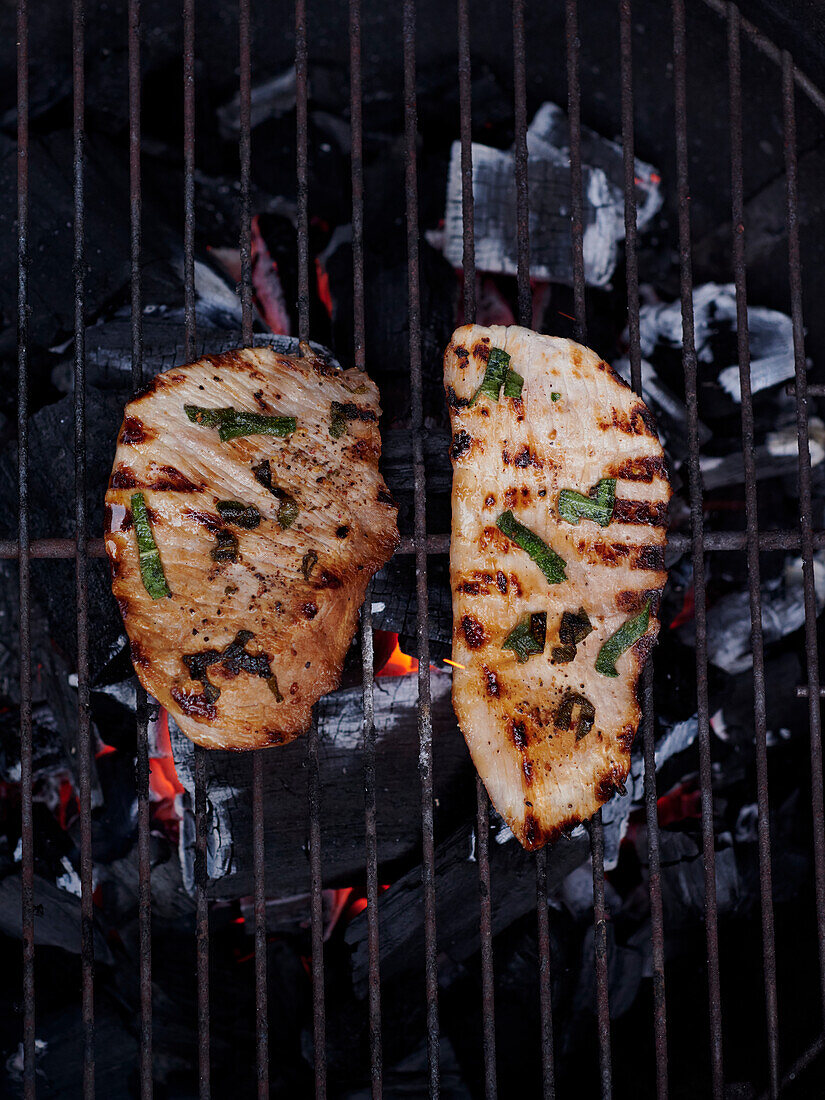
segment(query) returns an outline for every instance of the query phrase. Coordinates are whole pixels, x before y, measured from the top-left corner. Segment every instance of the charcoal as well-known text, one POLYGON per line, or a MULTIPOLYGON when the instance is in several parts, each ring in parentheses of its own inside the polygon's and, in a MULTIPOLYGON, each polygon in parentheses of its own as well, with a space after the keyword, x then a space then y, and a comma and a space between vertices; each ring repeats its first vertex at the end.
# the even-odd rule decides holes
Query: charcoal
MULTIPOLYGON (((35 907, 34 944, 58 947, 73 954, 81 954, 79 880, 76 887, 77 894, 51 883, 38 875, 34 877, 34 903, 35 907)), ((22 890, 20 874, 9 874, 0 881, 0 929, 4 934, 18 939, 22 938, 22 890)), ((113 956, 99 927, 94 928, 94 948, 96 958, 103 964, 110 963, 113 956)))
MULTIPOLYGON (((365 843, 362 740, 362 689, 357 687, 330 694, 319 703, 321 774, 321 845, 325 885, 350 884, 363 874, 365 843)), ((416 676, 378 678, 376 682, 375 707, 379 858, 383 863, 410 857, 418 842, 420 827, 420 796, 417 772, 419 749, 416 676)), ((251 808, 251 758, 229 752, 212 751, 207 755, 207 779, 211 817, 209 825, 209 890, 212 897, 236 897, 252 893, 251 808)), ((306 849, 308 840, 307 797, 305 773, 306 741, 301 739, 265 753, 266 849, 274 870, 267 889, 271 897, 283 897, 306 890, 309 873, 306 849)), ((472 787, 470 760, 453 716, 450 701, 451 677, 444 672, 432 676, 432 715, 437 734, 435 779, 437 795, 444 807, 438 817, 458 816, 467 804, 472 787)), ((193 889, 193 788, 194 746, 171 725, 173 755, 179 779, 186 789, 182 852, 185 887, 193 889)))

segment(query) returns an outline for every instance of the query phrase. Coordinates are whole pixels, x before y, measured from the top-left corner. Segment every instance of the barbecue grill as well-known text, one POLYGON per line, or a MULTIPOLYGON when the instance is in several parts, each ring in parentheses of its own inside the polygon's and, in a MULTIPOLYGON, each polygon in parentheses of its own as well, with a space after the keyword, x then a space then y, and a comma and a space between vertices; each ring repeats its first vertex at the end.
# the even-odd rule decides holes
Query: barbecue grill
MULTIPOLYGON (((825 1015, 825 841, 814 550, 825 547, 825 532, 814 529, 808 397, 825 391, 808 384, 799 213, 798 100, 825 115, 825 95, 737 6, 723 0, 702 0, 727 55, 732 277, 737 292, 737 353, 741 386, 741 449, 744 464, 745 530, 704 533, 702 474, 699 463, 699 369, 694 334, 689 133, 701 120, 692 116, 687 77, 692 42, 686 26, 686 0, 672 0, 673 139, 676 175, 690 533, 671 536, 671 549, 690 550, 695 593, 696 706, 700 760, 702 858, 704 857, 707 1017, 691 1022, 696 1059, 709 1059, 709 1096, 727 1096, 717 913, 711 725, 708 701, 707 594, 705 585, 706 554, 735 552, 746 555, 753 645, 753 686, 765 1041, 754 1041, 753 1087, 772 1097, 801 1082, 825 1048, 823 1033, 797 1056, 781 1048, 773 901, 760 553, 777 549, 799 550, 804 568, 806 681, 796 689, 808 701, 819 984, 825 1015), (774 66, 780 80, 789 302, 793 328, 798 439, 799 526, 759 531, 746 297, 746 220, 742 45, 774 66)), ((86 32, 86 0, 72 0, 74 187, 74 330, 75 537, 32 539, 29 533, 29 314, 31 225, 39 212, 29 207, 29 27, 32 14, 26 0, 17 0, 18 428, 20 502, 18 539, 0 543, 0 556, 19 560, 21 682, 22 935, 23 932, 22 1089, 27 1099, 37 1095, 32 675, 30 634, 31 559, 69 559, 75 563, 77 592, 78 798, 81 828, 83 1096, 95 1096, 94 925, 87 561, 103 556, 102 541, 86 520, 86 223, 90 213, 84 200, 84 38, 86 32)), ((427 563, 449 551, 446 531, 428 531, 417 127, 416 0, 402 0, 404 195, 408 270, 408 346, 414 483, 413 533, 402 539, 399 554, 413 557, 417 609, 419 775, 424 903, 423 996, 425 998, 429 1096, 440 1096, 439 940, 436 916, 433 737, 427 563)), ((652 929, 652 1059, 647 1039, 640 1045, 638 1095, 678 1094, 669 1070, 669 1034, 654 725, 654 658, 640 688, 652 929)), ((380 839, 376 811, 377 772, 371 598, 361 611, 368 1020, 372 1097, 383 1096, 381 927, 379 927, 380 839)), ((628 346, 633 388, 641 393, 640 282, 644 277, 636 228, 633 14, 630 0, 619 0, 611 49, 621 90, 628 346)), ((139 1068, 140 1097, 153 1096, 152 921, 148 701, 137 692, 137 816, 139 845, 139 1068)), ((267 860, 265 851, 265 771, 278 767, 278 752, 255 752, 249 760, 254 871, 255 1047, 258 1097, 270 1096, 270 1029, 278 1026, 277 1008, 267 1001, 267 860)), ((315 721, 306 739, 315 1096, 338 1095, 328 1080, 322 892, 324 869, 320 821, 324 815, 319 730, 315 721)), ((141 21, 141 0, 128 0, 129 207, 131 240, 131 372, 134 389, 144 382, 142 260, 141 55, 152 27, 141 21)), ((512 67, 517 234, 517 322, 530 326, 533 316, 528 192, 528 0, 512 0, 512 67)), ((585 280, 579 4, 564 0, 565 50, 571 174, 572 336, 588 342, 588 293, 585 280)), ((197 1075, 202 1099, 210 1090, 210 902, 208 893, 208 754, 196 747, 194 753, 197 1075)), ((369 359, 365 320, 362 0, 349 0, 354 365, 365 369, 369 359)), ((311 337, 308 76, 313 30, 306 0, 294 0, 296 134, 298 337, 311 337)), ((492 901, 497 884, 490 872, 490 806, 481 781, 476 782, 478 895, 465 901, 478 907, 484 1097, 510 1094, 497 1074, 492 901)), ((187 362, 196 350, 196 0, 183 0, 184 287, 187 362)), ((241 334, 245 346, 253 342, 252 215, 253 213, 251 0, 239 0, 240 140, 239 141, 241 334)), ((472 171, 472 20, 469 0, 456 0, 463 216, 463 313, 468 322, 477 315, 472 171)), ((608 923, 601 814, 591 824, 598 1096, 614 1094, 608 975, 608 923)), ((535 855, 539 998, 529 1011, 539 1015, 541 1096, 556 1096, 554 1055, 560 1044, 561 1022, 553 1016, 547 870, 557 855, 546 848, 535 855)))

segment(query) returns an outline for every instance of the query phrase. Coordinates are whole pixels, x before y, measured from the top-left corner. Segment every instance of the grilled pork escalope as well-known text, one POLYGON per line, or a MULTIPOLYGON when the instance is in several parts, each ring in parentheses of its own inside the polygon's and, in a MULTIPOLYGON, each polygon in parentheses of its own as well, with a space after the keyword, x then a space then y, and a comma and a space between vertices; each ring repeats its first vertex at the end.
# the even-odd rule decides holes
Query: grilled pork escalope
POLYGON ((240 349, 161 373, 126 408, 106 500, 106 546, 116 595, 130 640, 133 663, 142 685, 167 708, 188 738, 209 748, 248 749, 288 742, 308 729, 312 704, 337 685, 369 579, 392 556, 398 541, 395 505, 377 468, 380 450, 378 388, 362 371, 335 369, 302 344, 303 356, 284 355, 267 348, 240 349))
POLYGON ((647 407, 594 352, 571 341, 540 335, 524 328, 464 326, 455 332, 444 358, 445 387, 451 416, 453 465, 451 567, 453 610, 454 709, 476 766, 494 804, 525 848, 536 849, 590 816, 617 791, 623 792, 640 715, 635 685, 659 629, 656 615, 665 579, 666 514, 670 494, 662 449, 647 407))

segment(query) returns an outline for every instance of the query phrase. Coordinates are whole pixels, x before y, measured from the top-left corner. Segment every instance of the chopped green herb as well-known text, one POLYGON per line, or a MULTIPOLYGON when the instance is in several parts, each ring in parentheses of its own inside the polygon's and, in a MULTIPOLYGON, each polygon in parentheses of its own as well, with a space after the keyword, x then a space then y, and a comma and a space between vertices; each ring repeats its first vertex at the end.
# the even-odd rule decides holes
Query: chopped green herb
POLYGON ((216 562, 237 561, 239 545, 237 538, 233 533, 224 529, 217 532, 217 543, 210 553, 212 560, 216 562))
POLYGON ((220 515, 223 520, 246 529, 256 528, 261 522, 260 510, 253 504, 246 505, 237 501, 217 501, 217 508, 220 515))
POLYGON ((595 662, 595 669, 603 675, 615 678, 618 674, 615 663, 620 656, 647 632, 650 619, 650 600, 648 600, 641 612, 629 619, 602 644, 595 662))
POLYGON ((299 513, 299 507, 296 501, 292 497, 285 495, 280 504, 277 514, 277 521, 282 529, 288 529, 295 521, 299 513))
POLYGON ((593 727, 595 716, 595 708, 586 696, 567 690, 560 703, 554 717, 554 725, 560 730, 569 730, 574 708, 578 707, 579 714, 576 725, 576 741, 581 740, 593 727))
POLYGON ((551 664, 557 664, 568 663, 574 660, 576 655, 577 649, 575 645, 565 644, 567 645, 555 646, 551 649, 551 664))
POLYGON ((138 546, 141 577, 145 588, 153 600, 171 596, 150 522, 143 493, 132 494, 130 502, 133 522, 138 546))
POLYGON ((551 392, 551 398, 552 402, 556 402, 561 398, 562 394, 559 392, 551 392))
POLYGON ((603 478, 592 488, 587 496, 574 490, 565 489, 560 491, 557 504, 559 517, 574 525, 578 525, 581 518, 589 519, 604 527, 611 523, 615 501, 616 478, 603 478))
POLYGON ((511 510, 507 510, 498 517, 496 524, 503 533, 525 551, 534 563, 541 569, 550 584, 559 583, 566 580, 565 561, 536 534, 516 520, 511 510))
POLYGON ((274 673, 267 680, 267 686, 274 696, 277 703, 281 703, 285 700, 278 688, 277 678, 274 673))
POLYGON ((546 613, 540 612, 525 615, 502 643, 502 649, 510 649, 514 651, 519 663, 525 663, 530 656, 542 653, 545 647, 546 637, 546 613))
POLYGON ((505 381, 505 377, 508 371, 510 360, 509 354, 499 348, 491 348, 484 375, 480 385, 470 402, 470 406, 474 406, 483 394, 497 402, 499 398, 499 393, 505 381))
POLYGON ((345 407, 341 402, 331 402, 329 435, 334 439, 338 439, 347 433, 347 419, 345 407))
POLYGON ((224 442, 238 437, 261 434, 286 437, 296 430, 297 422, 296 417, 282 416, 270 416, 228 408, 210 409, 186 404, 184 409, 190 421, 206 427, 218 428, 220 441, 224 442))
POLYGON ((303 555, 301 566, 301 570, 305 580, 309 581, 311 575, 314 568, 318 561, 318 555, 313 549, 303 555))
POLYGON ((293 524, 299 513, 299 505, 287 492, 276 485, 273 485, 270 461, 266 459, 251 468, 256 480, 277 499, 281 502, 277 514, 277 520, 282 529, 286 529, 293 524))
POLYGON ((576 646, 586 638, 593 631, 593 627, 584 608, 580 607, 577 613, 567 611, 563 613, 559 630, 559 638, 562 646, 576 646))
POLYGON ((507 373, 504 384, 504 396, 508 398, 520 399, 524 383, 523 377, 511 369, 507 373))
POLYGON ((184 409, 190 421, 205 427, 214 428, 218 427, 225 421, 233 417, 236 411, 232 408, 217 408, 213 409, 185 404, 184 409))
POLYGON ((265 416, 260 414, 244 412, 236 412, 233 417, 222 422, 219 428, 219 438, 223 442, 240 437, 262 434, 275 436, 283 438, 291 434, 296 430, 297 422, 296 417, 282 416, 265 416))

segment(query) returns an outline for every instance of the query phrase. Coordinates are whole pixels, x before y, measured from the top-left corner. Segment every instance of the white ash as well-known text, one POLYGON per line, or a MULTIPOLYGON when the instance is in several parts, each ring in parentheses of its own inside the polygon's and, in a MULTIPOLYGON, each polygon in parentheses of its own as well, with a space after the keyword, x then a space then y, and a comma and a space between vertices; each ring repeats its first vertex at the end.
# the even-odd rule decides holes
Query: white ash
MULTIPOLYGON (((767 434, 764 443, 753 447, 757 480, 797 473, 799 444, 795 419, 793 425, 789 424, 767 434)), ((745 479, 743 457, 740 450, 724 456, 700 456, 700 466, 705 492, 728 486, 743 484, 745 479)), ((825 423, 815 415, 809 418, 809 450, 812 468, 818 466, 825 457, 825 423)))
MULTIPOLYGON (((250 115, 251 127, 254 128, 267 119, 280 117, 296 107, 296 67, 291 66, 281 73, 253 87, 250 93, 250 115)), ((237 141, 240 133, 240 94, 236 93, 230 101, 217 109, 218 126, 221 136, 227 141, 237 141)))
MULTIPOLYGON (((751 388, 754 393, 768 388, 793 377, 795 372, 791 318, 779 311, 749 305, 747 311, 749 333, 751 388)), ((707 283, 695 289, 693 295, 694 333, 697 358, 704 363, 714 363, 713 337, 721 331, 736 331, 736 298, 733 284, 707 283)), ((641 355, 650 358, 658 345, 682 347, 682 325, 681 302, 646 304, 640 310, 641 355)), ((741 401, 738 361, 723 367, 719 373, 718 380, 723 389, 737 402, 741 401)))
MULTIPOLYGON (((710 662, 732 675, 746 671, 753 665, 749 595, 747 590, 725 594, 709 610, 707 615, 708 655, 710 662)), ((783 574, 778 578, 763 582, 761 586, 763 639, 766 645, 790 634, 802 627, 805 620, 804 593, 801 556, 789 555, 786 559, 783 574)), ((819 614, 825 606, 825 552, 819 551, 814 554, 813 566, 817 608, 819 614)), ((679 637, 688 644, 695 645, 695 623, 689 622, 678 629, 679 637)))
MULTIPOLYGON (((547 102, 538 111, 527 133, 530 266, 532 279, 572 284, 572 251, 570 225, 572 203, 567 119, 559 107, 547 102)), ((608 286, 618 260, 618 243, 624 239, 624 213, 622 147, 583 127, 582 138, 584 213, 583 251, 586 282, 594 286, 608 286)), ((476 268, 480 271, 511 275, 517 273, 515 152, 472 144, 476 268)), ((442 249, 447 260, 458 270, 463 266, 463 241, 461 145, 454 141, 451 151, 443 232, 427 235, 431 244, 442 249)), ((649 165, 636 161, 639 228, 644 228, 662 204, 659 173, 649 165)))
MULTIPOLYGON (((602 819, 604 831, 604 861, 606 870, 614 870, 618 861, 620 844, 626 832, 629 818, 632 810, 644 804, 644 760, 640 734, 635 743, 630 772, 625 783, 627 795, 615 797, 602 808, 602 819)), ((685 750, 695 741, 698 731, 698 717, 694 716, 671 726, 661 738, 655 748, 655 761, 657 770, 674 755, 685 750)))

